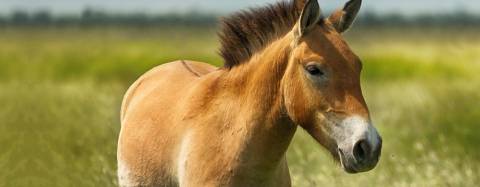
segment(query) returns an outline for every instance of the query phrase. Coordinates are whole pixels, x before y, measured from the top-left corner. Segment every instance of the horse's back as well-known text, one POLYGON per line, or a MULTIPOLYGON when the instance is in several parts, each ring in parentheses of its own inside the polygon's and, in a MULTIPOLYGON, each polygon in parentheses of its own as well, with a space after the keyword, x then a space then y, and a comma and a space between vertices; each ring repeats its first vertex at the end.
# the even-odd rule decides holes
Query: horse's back
POLYGON ((156 94, 162 94, 168 97, 168 95, 179 96, 178 91, 180 91, 197 79, 215 70, 215 66, 200 62, 181 60, 161 65, 154 68, 143 75, 135 82, 130 87, 124 97, 121 112, 121 120, 123 121, 130 105, 136 101, 152 92, 156 94))
POLYGON ((122 106, 121 116, 122 128, 119 141, 118 150, 119 176, 121 185, 132 186, 147 186, 161 184, 168 186, 175 185, 174 159, 177 155, 177 151, 183 126, 177 123, 177 108, 181 106, 181 100, 186 97, 190 88, 194 86, 201 77, 217 69, 210 65, 204 63, 189 61, 177 61, 158 66, 143 75, 130 87, 125 96, 122 106))

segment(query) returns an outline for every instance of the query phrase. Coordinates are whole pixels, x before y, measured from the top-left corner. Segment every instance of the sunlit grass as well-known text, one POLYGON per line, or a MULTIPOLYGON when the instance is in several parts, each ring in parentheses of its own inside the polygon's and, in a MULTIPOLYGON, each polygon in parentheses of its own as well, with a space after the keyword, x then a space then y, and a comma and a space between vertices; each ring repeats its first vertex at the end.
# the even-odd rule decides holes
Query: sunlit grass
POLYGON ((2 106, 0 110, 0 143, 1 147, 0 158, 0 166, 5 169, 0 174, 0 186, 113 186, 116 182, 115 162, 116 152, 115 140, 119 130, 118 117, 119 97, 122 92, 119 85, 100 85, 89 82, 72 82, 62 83, 34 82, 30 83, 22 82, 0 83, 0 102, 2 106))
MULTIPOLYGON (((128 85, 144 72, 156 65, 178 59, 188 59, 208 62, 218 65, 222 62, 216 53, 217 45, 213 29, 171 28, 139 29, 111 28, 83 29, 74 28, 58 29, 12 29, 0 30, 0 138, 0 186, 116 186, 116 144, 119 128, 119 110, 121 99, 128 85)), ((379 166, 372 172, 356 175, 345 174, 323 149, 300 129, 288 153, 294 186, 475 186, 480 183, 480 152, 478 148, 480 127, 477 122, 480 117, 478 103, 480 96, 480 38, 474 35, 451 37, 448 33, 424 35, 382 31, 354 32, 347 38, 364 62, 363 81, 364 93, 375 123, 384 138, 384 151, 379 166)))

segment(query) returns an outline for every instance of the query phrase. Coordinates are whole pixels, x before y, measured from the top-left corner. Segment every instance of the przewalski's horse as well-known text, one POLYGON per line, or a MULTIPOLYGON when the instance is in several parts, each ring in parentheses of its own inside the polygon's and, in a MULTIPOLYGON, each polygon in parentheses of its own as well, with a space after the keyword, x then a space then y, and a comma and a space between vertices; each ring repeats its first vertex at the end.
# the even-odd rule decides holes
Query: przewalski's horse
POLYGON ((340 36, 352 24, 361 4, 361 0, 352 0, 328 18, 323 18, 317 0, 297 0, 289 2, 284 2, 235 14, 223 20, 223 29, 220 35, 222 44, 221 53, 225 61, 224 68, 216 68, 208 64, 190 61, 178 61, 162 65, 146 73, 130 88, 125 97, 121 116, 122 126, 118 150, 119 178, 121 186, 177 186, 190 187, 221 186, 290 186, 290 178, 285 153, 298 126, 306 130, 337 159, 348 173, 364 172, 373 169, 379 160, 382 140, 370 122, 369 112, 361 92, 360 82, 361 62, 340 36))

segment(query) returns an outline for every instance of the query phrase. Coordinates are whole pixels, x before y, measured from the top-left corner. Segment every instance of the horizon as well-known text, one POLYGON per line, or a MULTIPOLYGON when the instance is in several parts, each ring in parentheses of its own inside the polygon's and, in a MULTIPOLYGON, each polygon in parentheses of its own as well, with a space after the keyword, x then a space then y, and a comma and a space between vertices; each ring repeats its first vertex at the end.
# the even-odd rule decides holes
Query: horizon
MULTIPOLYGON (((25 11, 31 13, 41 11, 48 11, 55 15, 78 15, 87 9, 99 10, 111 13, 120 14, 138 13, 140 12, 148 14, 163 14, 178 13, 182 14, 191 12, 217 14, 226 14, 249 7, 253 7, 275 2, 277 0, 254 0, 232 1, 208 0, 186 0, 178 2, 171 1, 139 0, 134 2, 126 0, 109 0, 105 1, 91 0, 83 0, 79 1, 69 0, 0 0, 1 5, 0 10, 0 15, 10 14, 16 11, 25 11)), ((404 0, 394 4, 388 0, 372 0, 364 2, 362 13, 371 12, 378 14, 400 14, 406 16, 430 14, 443 14, 463 12, 478 15, 480 11, 480 1, 470 0, 424 0, 420 1, 416 0, 404 0)), ((323 11, 328 14, 333 10, 342 6, 346 1, 336 1, 330 0, 321 2, 323 11)))

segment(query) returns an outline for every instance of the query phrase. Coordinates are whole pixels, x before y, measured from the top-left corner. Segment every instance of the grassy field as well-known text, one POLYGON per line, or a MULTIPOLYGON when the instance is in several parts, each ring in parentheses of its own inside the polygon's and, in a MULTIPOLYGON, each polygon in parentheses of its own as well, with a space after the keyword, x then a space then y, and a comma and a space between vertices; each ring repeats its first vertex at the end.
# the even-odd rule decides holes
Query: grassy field
MULTIPOLYGON (((116 143, 119 130, 119 108, 123 94, 129 85, 142 73, 156 65, 178 59, 191 59, 221 65, 221 60, 216 53, 217 45, 214 29, 174 28, 167 29, 157 28, 142 29, 108 28, 85 29, 73 28, 52 29, 2 28, 0 32, 0 104, 0 186, 116 186, 116 143)), ((347 38, 364 62, 363 84, 365 96, 371 110, 373 119, 384 139, 384 148, 382 158, 377 168, 372 172, 356 175, 345 174, 332 160, 329 155, 304 132, 299 130, 288 153, 294 186, 477 186, 480 182, 480 123, 480 73, 480 36, 472 29, 455 36, 447 31, 416 29, 411 31, 362 29, 350 32, 347 38)))

